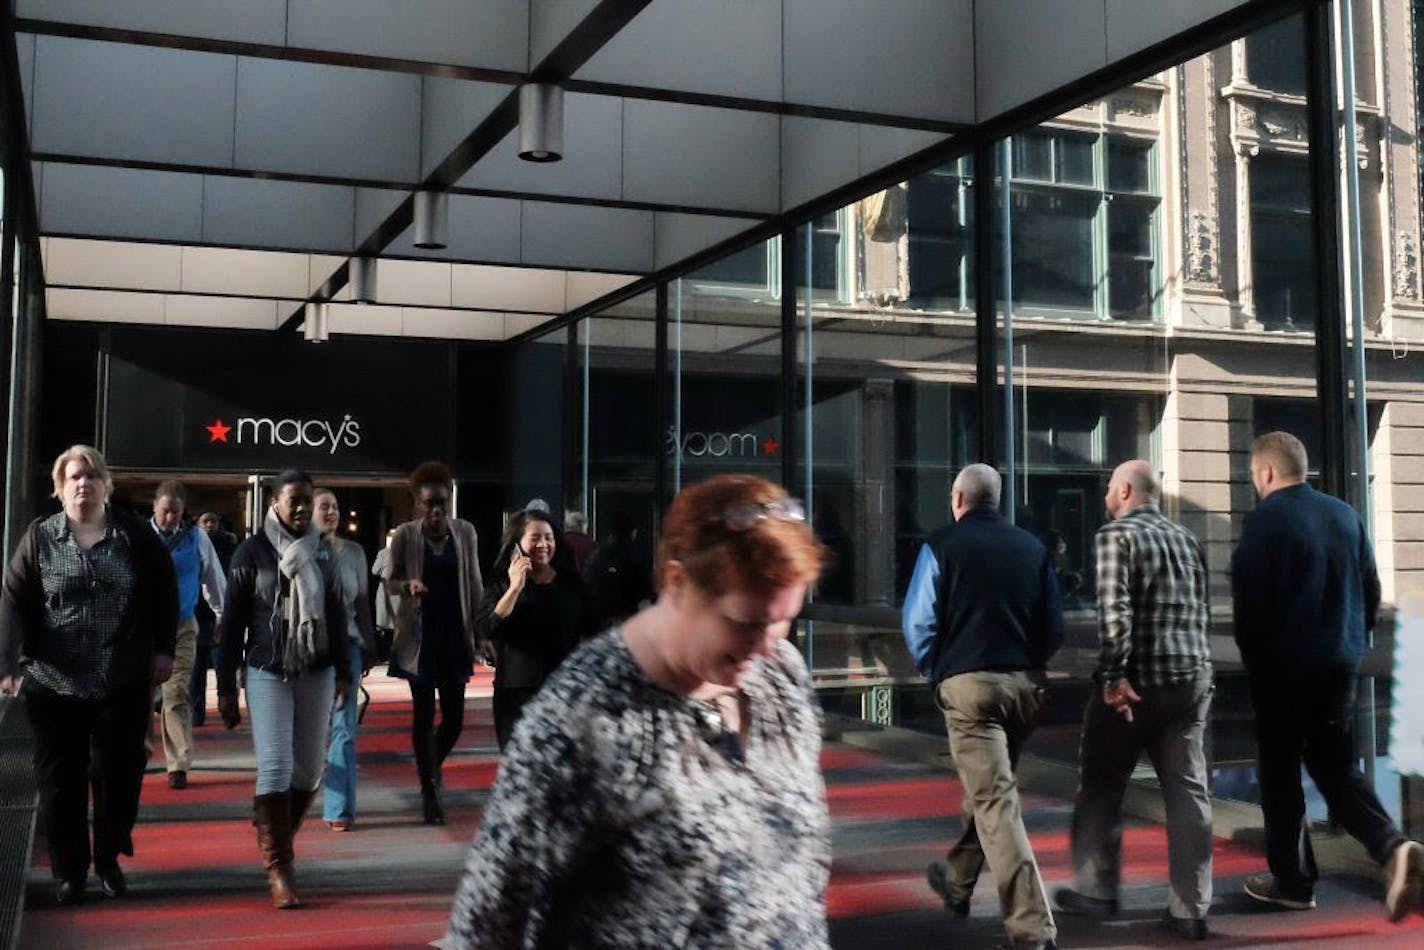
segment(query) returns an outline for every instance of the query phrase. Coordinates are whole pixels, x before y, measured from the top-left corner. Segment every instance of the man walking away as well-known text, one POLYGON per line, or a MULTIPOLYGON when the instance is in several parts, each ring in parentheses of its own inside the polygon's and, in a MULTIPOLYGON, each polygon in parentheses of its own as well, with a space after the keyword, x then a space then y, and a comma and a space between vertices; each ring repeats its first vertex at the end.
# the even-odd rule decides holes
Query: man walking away
POLYGON ((1245 892, 1260 901, 1297 910, 1313 909, 1317 869, 1304 821, 1305 808, 1299 771, 1303 762, 1337 822, 1385 869, 1387 914, 1394 922, 1419 909, 1424 882, 1424 848, 1401 835, 1359 770, 1351 733, 1358 668, 1377 615, 1381 592, 1373 551, 1360 518, 1346 503, 1306 485, 1307 457, 1303 444, 1290 433, 1272 431, 1252 443, 1250 471, 1260 502, 1246 517, 1232 564, 1235 634, 1249 679, 1256 716, 1258 763, 1269 872, 1248 877, 1245 892))
POLYGON ((963 786, 963 829, 944 861, 928 866, 929 884, 956 916, 967 917, 971 895, 986 861, 997 882, 1005 926, 1013 947, 1055 947, 1056 928, 1023 821, 1014 769, 1045 698, 1045 666, 1062 642, 1061 604, 1051 555, 1035 536, 1008 523, 998 512, 1001 476, 987 464, 971 464, 958 473, 951 490, 951 511, 956 521, 930 535, 921 550, 904 604, 902 630, 917 667, 935 686, 936 701, 945 716, 952 758, 963 786))
POLYGON ((1205 558, 1195 536, 1160 513, 1160 481, 1148 461, 1136 460, 1121 463, 1111 477, 1104 503, 1111 520, 1095 534, 1100 658, 1094 678, 1099 688, 1088 701, 1081 739, 1080 781, 1072 821, 1071 846, 1077 889, 1063 888, 1054 897, 1059 908, 1105 918, 1118 911, 1121 864, 1121 802, 1140 753, 1145 749, 1157 775, 1166 807, 1170 888, 1164 923, 1176 934, 1195 940, 1205 939, 1212 892, 1212 827, 1203 739, 1213 692, 1208 630, 1209 612, 1205 558))
POLYGON ((171 556, 178 586, 178 628, 172 676, 161 686, 161 730, 170 789, 185 789, 192 760, 193 726, 189 687, 197 649, 198 623, 194 615, 200 591, 215 615, 221 616, 227 578, 205 530, 183 523, 187 492, 179 481, 162 482, 155 493, 151 525, 171 556))

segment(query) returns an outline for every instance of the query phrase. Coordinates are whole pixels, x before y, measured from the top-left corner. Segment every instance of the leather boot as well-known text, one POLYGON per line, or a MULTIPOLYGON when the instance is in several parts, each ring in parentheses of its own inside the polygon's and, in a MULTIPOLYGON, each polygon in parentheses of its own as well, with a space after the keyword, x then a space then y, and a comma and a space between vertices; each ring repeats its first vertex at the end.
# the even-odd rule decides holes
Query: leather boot
POLYGON ((303 790, 292 787, 289 792, 291 799, 292 833, 293 839, 299 830, 309 809, 310 804, 316 794, 317 789, 303 790))
POLYGON ((430 782, 422 786, 422 809, 423 819, 426 824, 437 825, 444 825, 447 821, 440 797, 439 786, 430 782))
POLYGON ((301 903, 294 889, 292 874, 292 805, 289 791, 256 796, 254 800, 254 823, 256 827, 259 851, 267 871, 273 906, 279 909, 295 908, 301 903))

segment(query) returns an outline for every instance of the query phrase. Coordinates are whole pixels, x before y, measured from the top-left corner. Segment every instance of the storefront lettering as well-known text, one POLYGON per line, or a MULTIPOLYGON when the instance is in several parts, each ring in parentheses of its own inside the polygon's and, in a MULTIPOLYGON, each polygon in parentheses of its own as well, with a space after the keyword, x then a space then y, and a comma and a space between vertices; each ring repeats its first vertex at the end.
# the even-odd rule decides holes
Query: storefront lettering
MULTIPOLYGON (((754 457, 758 455, 758 440, 756 436, 747 432, 732 433, 691 431, 683 431, 681 435, 681 454, 686 457, 700 458, 705 457, 719 458, 726 457, 754 457)), ((669 426, 665 438, 665 448, 668 455, 674 455, 679 449, 679 434, 675 427, 669 426)))
MULTIPOLYGON (((280 419, 244 417, 238 419, 235 428, 237 444, 270 445, 289 447, 326 448, 332 456, 342 447, 355 448, 361 444, 360 423, 347 413, 338 424, 319 419, 303 420, 288 418, 280 419)), ((224 425, 219 419, 215 426, 204 426, 210 434, 210 442, 228 442, 228 431, 235 427, 224 425)))

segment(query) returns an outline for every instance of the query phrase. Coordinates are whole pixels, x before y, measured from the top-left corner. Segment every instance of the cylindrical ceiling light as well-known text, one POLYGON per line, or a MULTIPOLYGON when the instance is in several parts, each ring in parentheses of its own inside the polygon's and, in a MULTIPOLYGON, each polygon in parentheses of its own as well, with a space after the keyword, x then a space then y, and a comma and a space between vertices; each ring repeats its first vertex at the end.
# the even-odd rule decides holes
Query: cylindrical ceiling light
POLYGON ((561 160, 563 151, 563 89, 558 85, 546 83, 527 83, 520 88, 519 158, 534 162, 551 162, 561 160))
POLYGON ((353 301, 358 304, 372 304, 376 297, 376 263, 373 259, 364 257, 354 257, 350 259, 348 271, 348 283, 353 301))
POLYGON ((448 193, 432 191, 417 191, 414 196, 414 246, 423 249, 443 249, 447 246, 448 236, 448 193))
POLYGON ((325 303, 309 302, 304 305, 304 337, 309 342, 320 343, 328 341, 328 308, 325 303))

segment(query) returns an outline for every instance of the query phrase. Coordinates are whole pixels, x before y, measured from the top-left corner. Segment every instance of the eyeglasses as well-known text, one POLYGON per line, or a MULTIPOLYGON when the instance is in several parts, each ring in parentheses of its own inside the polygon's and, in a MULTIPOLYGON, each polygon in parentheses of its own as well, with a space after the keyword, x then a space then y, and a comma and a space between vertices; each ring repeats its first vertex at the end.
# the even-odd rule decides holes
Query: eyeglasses
POLYGON ((727 507, 713 520, 721 523, 732 531, 739 532, 749 530, 759 523, 768 519, 794 523, 806 523, 806 511, 802 502, 788 495, 771 501, 738 504, 727 507))

